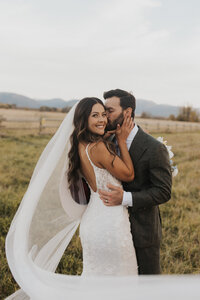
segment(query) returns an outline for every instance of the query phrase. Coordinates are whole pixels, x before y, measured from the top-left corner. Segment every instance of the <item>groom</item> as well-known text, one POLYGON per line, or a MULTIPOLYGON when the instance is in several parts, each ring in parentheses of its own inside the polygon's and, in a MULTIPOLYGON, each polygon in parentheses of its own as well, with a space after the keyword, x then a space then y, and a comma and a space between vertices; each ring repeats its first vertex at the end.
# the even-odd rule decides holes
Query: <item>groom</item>
MULTIPOLYGON (((161 219, 159 209, 159 205, 168 201, 171 196, 171 171, 168 152, 165 146, 154 138, 144 132, 139 126, 135 125, 126 141, 129 152, 133 162, 135 173, 135 179, 131 182, 123 182, 123 189, 109 184, 108 185, 110 192, 99 190, 100 197, 105 205, 112 206, 119 205, 123 205, 128 207, 130 219, 131 229, 137 260, 139 270, 139 274, 160 274, 160 252, 161 230, 161 219)), ((135 99, 133 95, 120 89, 104 92, 104 96, 108 119, 108 130, 112 130, 116 129, 117 124, 122 124, 125 113, 130 113, 133 118, 135 113, 135 99)))

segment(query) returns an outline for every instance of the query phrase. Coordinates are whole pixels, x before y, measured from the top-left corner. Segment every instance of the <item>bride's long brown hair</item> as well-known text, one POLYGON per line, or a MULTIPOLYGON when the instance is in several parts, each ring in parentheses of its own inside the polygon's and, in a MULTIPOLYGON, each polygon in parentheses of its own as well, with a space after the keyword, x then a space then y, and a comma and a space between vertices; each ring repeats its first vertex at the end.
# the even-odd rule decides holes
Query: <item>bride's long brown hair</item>
POLYGON ((113 154, 114 158, 116 156, 116 152, 113 143, 104 139, 103 136, 95 134, 88 130, 88 119, 94 105, 98 103, 102 105, 106 109, 103 103, 100 99, 93 97, 85 98, 80 101, 77 106, 75 110, 73 122, 74 126, 74 130, 70 138, 71 148, 68 155, 69 159, 68 179, 69 187, 73 185, 76 186, 76 183, 79 178, 80 163, 80 159, 79 155, 78 146, 80 142, 84 142, 88 143, 97 142, 103 141, 105 144, 109 152, 113 154))

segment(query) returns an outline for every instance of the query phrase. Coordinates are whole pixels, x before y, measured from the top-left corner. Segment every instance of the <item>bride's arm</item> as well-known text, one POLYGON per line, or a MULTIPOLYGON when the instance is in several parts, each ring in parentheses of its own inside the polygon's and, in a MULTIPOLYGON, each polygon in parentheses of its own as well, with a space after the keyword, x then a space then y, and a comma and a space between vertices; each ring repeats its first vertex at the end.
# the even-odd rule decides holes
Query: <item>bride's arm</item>
POLYGON ((132 118, 127 114, 124 119, 124 121, 121 127, 118 124, 115 134, 120 151, 120 157, 127 167, 133 174, 133 179, 134 177, 134 169, 131 157, 130 156, 127 146, 126 141, 130 133, 133 128, 134 124, 132 118))
POLYGON ((127 148, 126 141, 127 138, 131 131, 133 127, 133 122, 131 118, 127 116, 124 121, 122 127, 118 126, 116 133, 116 136, 120 150, 121 154, 121 158, 116 155, 114 158, 113 155, 108 150, 103 142, 98 143, 93 149, 92 154, 96 162, 109 171, 113 176, 122 181, 127 181, 125 182, 132 181, 134 178, 134 169, 132 161, 127 148))

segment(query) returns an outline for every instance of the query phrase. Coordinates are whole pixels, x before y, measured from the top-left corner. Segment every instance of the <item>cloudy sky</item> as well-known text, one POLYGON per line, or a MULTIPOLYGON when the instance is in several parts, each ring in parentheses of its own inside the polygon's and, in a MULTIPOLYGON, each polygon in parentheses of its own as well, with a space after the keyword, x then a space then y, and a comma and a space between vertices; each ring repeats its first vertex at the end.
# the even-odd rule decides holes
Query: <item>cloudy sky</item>
POLYGON ((37 99, 44 99, 60 97, 66 100, 88 96, 96 96, 102 98, 103 91, 115 88, 119 88, 132 91, 136 98, 152 100, 158 103, 165 103, 177 105, 192 105, 196 107, 200 107, 200 0, 194 0, 39 0, 0 0, 0 91, 17 93, 37 99))

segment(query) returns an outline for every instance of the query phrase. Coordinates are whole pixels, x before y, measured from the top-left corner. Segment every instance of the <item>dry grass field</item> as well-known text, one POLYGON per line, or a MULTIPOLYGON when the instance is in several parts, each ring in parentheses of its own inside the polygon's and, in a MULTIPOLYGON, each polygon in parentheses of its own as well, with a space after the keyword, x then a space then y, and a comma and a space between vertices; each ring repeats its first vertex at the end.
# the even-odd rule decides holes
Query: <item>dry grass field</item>
MULTIPOLYGON (((160 206, 163 223, 163 238, 161 252, 161 258, 162 270, 164 274, 191 274, 200 273, 200 132, 182 132, 180 133, 159 133, 152 134, 156 137, 160 135, 164 137, 173 148, 175 155, 174 163, 178 165, 179 173, 174 179, 173 183, 172 198, 169 202, 160 206)), ((51 137, 51 135, 38 135, 37 132, 31 133, 18 130, 7 130, 4 128, 0 137, 0 259, 1 263, 0 282, 0 294, 2 299, 13 292, 18 288, 10 272, 6 261, 4 243, 11 221, 26 190, 35 165, 43 149, 51 137)), ((82 270, 82 256, 81 247, 78 234, 76 234, 67 249, 57 269, 57 272, 68 274, 80 274, 82 270)))

